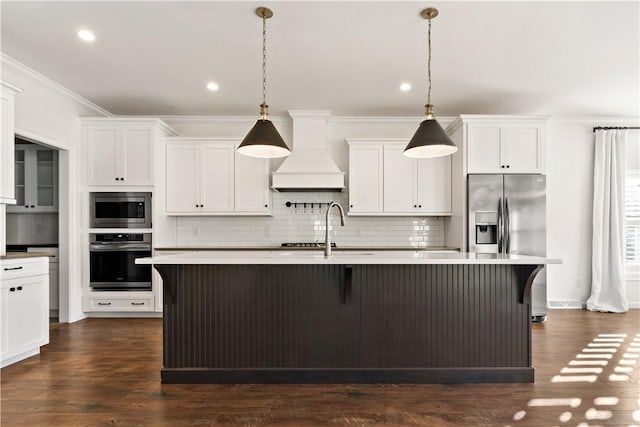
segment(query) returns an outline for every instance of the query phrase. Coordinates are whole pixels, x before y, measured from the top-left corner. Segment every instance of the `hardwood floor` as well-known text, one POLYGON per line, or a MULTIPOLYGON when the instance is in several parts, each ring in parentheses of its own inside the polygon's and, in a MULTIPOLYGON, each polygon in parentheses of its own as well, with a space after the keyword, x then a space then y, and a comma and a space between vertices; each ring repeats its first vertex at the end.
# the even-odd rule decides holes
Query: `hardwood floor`
POLYGON ((551 310, 547 323, 534 325, 533 342, 536 383, 530 384, 405 385, 160 385, 162 324, 160 319, 88 319, 51 330, 51 342, 39 355, 1 370, 1 426, 69 426, 100 425, 145 426, 267 425, 286 426, 327 425, 514 426, 625 426, 640 425, 640 309, 624 314, 608 314, 574 310, 551 310))

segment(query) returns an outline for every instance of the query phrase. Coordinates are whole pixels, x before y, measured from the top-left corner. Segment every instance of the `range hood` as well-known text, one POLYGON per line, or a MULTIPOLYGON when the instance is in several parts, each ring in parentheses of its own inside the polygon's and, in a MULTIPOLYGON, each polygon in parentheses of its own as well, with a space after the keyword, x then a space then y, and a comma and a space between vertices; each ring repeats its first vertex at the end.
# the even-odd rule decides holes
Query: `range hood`
POLYGON ((330 156, 327 147, 327 122, 331 112, 324 110, 289 110, 293 123, 293 133, 292 152, 272 175, 272 189, 279 191, 330 191, 339 192, 344 190, 344 172, 340 171, 330 156))

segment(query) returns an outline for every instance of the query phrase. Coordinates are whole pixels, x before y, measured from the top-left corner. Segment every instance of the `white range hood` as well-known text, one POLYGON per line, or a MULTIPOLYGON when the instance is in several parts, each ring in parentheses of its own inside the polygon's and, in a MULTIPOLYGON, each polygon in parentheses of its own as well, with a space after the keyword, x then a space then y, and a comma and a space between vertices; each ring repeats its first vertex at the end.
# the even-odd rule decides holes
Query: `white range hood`
POLYGON ((293 123, 293 140, 291 145, 292 151, 279 168, 272 175, 272 188, 277 191, 344 191, 344 172, 340 171, 330 156, 327 147, 327 123, 331 112, 324 110, 289 110, 293 123))

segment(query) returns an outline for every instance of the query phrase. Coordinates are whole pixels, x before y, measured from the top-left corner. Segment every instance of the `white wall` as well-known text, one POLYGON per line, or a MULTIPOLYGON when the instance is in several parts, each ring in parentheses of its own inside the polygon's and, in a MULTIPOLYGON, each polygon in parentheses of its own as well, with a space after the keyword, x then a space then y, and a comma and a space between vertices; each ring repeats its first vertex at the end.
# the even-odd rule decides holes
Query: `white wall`
POLYGON ((16 133, 61 150, 59 154, 60 186, 59 196, 60 236, 60 321, 75 321, 85 317, 81 309, 81 279, 82 275, 81 250, 82 239, 86 237, 80 220, 82 211, 81 198, 85 180, 81 172, 82 154, 80 147, 80 128, 79 117, 109 115, 106 111, 94 105, 47 78, 2 54, 1 63, 1 78, 23 89, 16 97, 15 102, 16 133))
MULTIPOLYGON (((590 295, 591 270, 594 137, 593 126, 638 126, 632 119, 587 118, 567 120, 553 119, 549 122, 547 136, 547 181, 548 185, 547 214, 547 256, 562 258, 563 264, 559 266, 549 266, 548 279, 549 284, 548 299, 552 307, 581 307, 590 295)), ((631 307, 640 308, 640 294, 638 290, 638 282, 629 280, 627 284, 627 296, 631 307)))

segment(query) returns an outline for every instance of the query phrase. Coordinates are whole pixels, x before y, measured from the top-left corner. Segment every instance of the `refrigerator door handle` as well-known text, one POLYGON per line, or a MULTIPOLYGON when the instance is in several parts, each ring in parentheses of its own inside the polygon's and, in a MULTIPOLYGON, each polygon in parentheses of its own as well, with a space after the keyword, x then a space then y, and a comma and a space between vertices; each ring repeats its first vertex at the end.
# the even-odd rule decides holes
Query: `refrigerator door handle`
POLYGON ((498 237, 498 253, 502 253, 503 237, 503 224, 502 203, 502 198, 500 197, 498 201, 498 226, 497 224, 498 231, 497 229, 498 237))
POLYGON ((508 198, 505 197, 505 202, 504 219, 505 225, 504 227, 505 253, 509 254, 510 250, 510 224, 509 203, 508 198))

